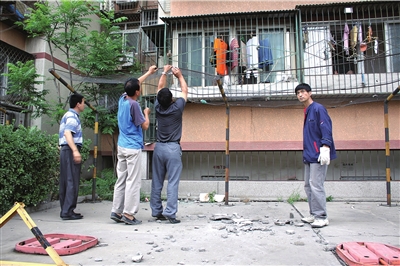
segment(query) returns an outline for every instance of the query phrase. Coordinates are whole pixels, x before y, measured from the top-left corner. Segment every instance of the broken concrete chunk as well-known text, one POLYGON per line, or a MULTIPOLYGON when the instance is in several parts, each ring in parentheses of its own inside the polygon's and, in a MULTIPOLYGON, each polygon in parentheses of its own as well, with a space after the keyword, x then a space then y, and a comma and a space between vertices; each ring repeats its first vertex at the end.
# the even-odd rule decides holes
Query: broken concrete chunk
POLYGON ((140 253, 136 253, 138 254, 132 257, 132 261, 137 263, 142 261, 143 257, 144 256, 140 253))
POLYGON ((213 214, 215 215, 211 215, 210 220, 225 220, 223 219, 227 220, 231 220, 232 219, 232 215, 224 214, 213 214))

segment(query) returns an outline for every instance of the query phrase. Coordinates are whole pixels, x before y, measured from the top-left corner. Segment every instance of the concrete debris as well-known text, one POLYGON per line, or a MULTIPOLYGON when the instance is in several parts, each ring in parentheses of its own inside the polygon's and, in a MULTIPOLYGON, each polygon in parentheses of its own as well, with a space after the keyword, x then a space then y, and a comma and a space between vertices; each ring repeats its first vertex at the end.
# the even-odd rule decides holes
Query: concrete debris
POLYGON ((295 234, 295 231, 293 230, 286 230, 286 234, 291 235, 295 234))
POLYGON ((228 224, 232 224, 235 222, 232 220, 221 220, 222 223, 228 224))
POLYGON ((302 222, 296 222, 295 221, 294 226, 299 227, 303 227, 305 224, 302 222))
POLYGON ((156 252, 162 252, 165 250, 163 248, 159 248, 154 250, 156 252))
POLYGON ((242 219, 232 219, 235 224, 239 224, 246 225, 252 224, 252 222, 247 219, 240 218, 242 219))
POLYGON ((225 235, 221 235, 221 237, 226 239, 227 237, 228 239, 228 235, 224 234, 225 235))
POLYGON ((202 202, 208 202, 209 200, 209 193, 200 193, 199 197, 199 201, 202 202))
POLYGON ((197 251, 201 252, 205 252, 207 250, 205 248, 201 248, 197 251))
POLYGON ((95 258, 95 260, 94 258, 95 262, 100 262, 104 260, 101 258, 95 258))
POLYGON ((226 228, 226 226, 224 225, 216 225, 211 228, 218 230, 222 230, 226 228))
POLYGON ((181 265, 185 265, 185 263, 183 262, 178 262, 177 264, 181 265))
POLYGON ((214 194, 214 200, 217 202, 223 202, 225 199, 225 195, 220 194, 216 194, 215 196, 214 194))
POLYGON ((197 215, 198 218, 206 218, 206 215, 197 215))
POLYGON ((106 243, 100 243, 95 246, 100 247, 104 247, 109 245, 106 243))
POLYGON ((189 251, 193 249, 192 247, 182 247, 181 250, 184 251, 189 251))
POLYGON ((132 257, 132 261, 137 263, 142 261, 143 257, 143 255, 139 252, 138 251, 137 255, 136 255, 132 257))
POLYGON ((300 241, 295 241, 293 244, 297 246, 303 246, 306 244, 304 242, 300 241))
POLYGON ((215 221, 218 220, 230 220, 232 219, 232 215, 224 214, 215 214, 213 215, 208 219, 215 221))
POLYGON ((275 219, 274 222, 274 224, 279 226, 283 226, 288 223, 286 222, 289 220, 283 220, 275 219))
POLYGON ((150 241, 146 242, 146 244, 153 245, 154 243, 154 241, 150 241))

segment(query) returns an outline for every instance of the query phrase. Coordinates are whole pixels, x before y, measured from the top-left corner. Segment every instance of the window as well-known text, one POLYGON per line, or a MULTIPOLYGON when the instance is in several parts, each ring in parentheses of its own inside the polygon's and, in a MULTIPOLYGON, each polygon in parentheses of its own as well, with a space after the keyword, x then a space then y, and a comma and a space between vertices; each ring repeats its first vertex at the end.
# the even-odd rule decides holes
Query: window
POLYGON ((136 57, 139 50, 139 30, 129 30, 127 31, 123 31, 121 32, 124 48, 123 54, 124 53, 125 54, 125 58, 123 58, 123 62, 122 66, 129 66, 133 64, 134 60, 136 57))
MULTIPOLYGON (((213 44, 213 34, 209 33, 193 32, 195 33, 178 33, 178 67, 191 72, 187 79, 188 86, 204 86, 202 77, 202 73, 205 72, 208 74, 214 74, 215 70, 211 67, 211 63, 209 61, 209 57, 211 54, 211 48, 213 44)), ((211 85, 207 78, 205 78, 207 85, 211 85)))
POLYGON ((400 48, 399 44, 400 38, 400 24, 399 22, 397 23, 387 23, 386 26, 386 36, 387 36, 385 44, 386 44, 386 52, 388 56, 387 65, 389 72, 400 72, 400 48))
POLYGON ((320 27, 316 26, 310 27, 311 26, 303 28, 306 35, 304 54, 304 75, 320 75, 333 74, 330 67, 332 64, 332 60, 331 51, 328 43, 330 40, 330 31, 328 26, 324 26, 320 27))

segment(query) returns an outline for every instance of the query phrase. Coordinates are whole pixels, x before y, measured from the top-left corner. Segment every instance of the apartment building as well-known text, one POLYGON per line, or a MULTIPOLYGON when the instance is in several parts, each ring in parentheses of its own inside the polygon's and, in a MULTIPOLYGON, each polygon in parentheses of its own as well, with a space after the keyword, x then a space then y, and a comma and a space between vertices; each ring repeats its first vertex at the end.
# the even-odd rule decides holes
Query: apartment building
MULTIPOLYGON (((394 198, 398 200, 400 175, 398 160, 400 155, 400 107, 399 96, 394 96, 388 104, 388 129, 384 122, 384 101, 400 84, 400 23, 399 2, 393 1, 311 1, 201 1, 162 0, 156 1, 104 1, 103 8, 112 9, 120 16, 127 16, 129 21, 119 24, 126 41, 138 48, 130 51, 144 66, 170 64, 181 68, 189 86, 189 96, 184 115, 183 134, 181 142, 184 168, 181 179, 180 196, 185 197, 203 192, 222 194, 228 189, 230 197, 272 200, 288 197, 294 191, 302 192, 303 171, 302 158, 302 140, 303 108, 296 98, 293 90, 299 83, 308 82, 313 89, 313 98, 326 106, 333 122, 333 132, 339 157, 329 165, 326 185, 328 194, 337 199, 386 199, 388 183, 394 198), (226 47, 222 57, 216 54, 218 42, 226 47), (385 129, 389 132, 390 141, 385 143, 385 129), (387 179, 387 164, 390 164, 390 183, 387 179), (387 143, 391 147, 388 155, 385 150, 387 143)), ((145 132, 145 161, 142 188, 145 193, 150 191, 152 153, 155 141, 156 123, 153 113, 150 130, 145 132)), ((155 96, 157 76, 146 83, 142 103, 151 107, 155 96)), ((102 136, 99 153, 105 162, 111 153, 106 138, 102 136)), ((179 96, 179 83, 170 76, 169 81, 175 96, 179 96)), ((4 32, 4 27, 0 45, 6 46, 4 32)))

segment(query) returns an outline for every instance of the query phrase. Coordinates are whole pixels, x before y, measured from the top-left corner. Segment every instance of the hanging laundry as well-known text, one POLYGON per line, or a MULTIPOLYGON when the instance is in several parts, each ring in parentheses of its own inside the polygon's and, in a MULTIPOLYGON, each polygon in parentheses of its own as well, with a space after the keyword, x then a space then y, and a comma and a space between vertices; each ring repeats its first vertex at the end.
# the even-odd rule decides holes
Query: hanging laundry
POLYGON ((350 47, 354 50, 356 46, 357 42, 357 38, 358 32, 357 27, 358 26, 354 25, 350 32, 350 47))
POLYGON ((222 75, 227 75, 228 72, 227 71, 226 58, 228 45, 227 44, 225 41, 219 38, 218 38, 214 40, 214 50, 216 54, 216 62, 217 74, 222 75))
POLYGON ((246 44, 242 41, 240 41, 240 65, 242 66, 246 66, 247 64, 247 51, 246 44))
POLYGON ((360 25, 362 24, 358 25, 358 39, 359 43, 362 43, 363 42, 362 31, 362 25, 360 25))
POLYGON ((239 50, 238 52, 239 46, 238 41, 236 38, 232 38, 231 42, 230 43, 230 61, 231 59, 230 66, 231 70, 238 66, 238 62, 239 50))
POLYGON ((257 69, 258 67, 258 57, 259 59, 258 53, 259 45, 259 41, 257 36, 253 35, 251 39, 248 40, 246 44, 247 52, 247 68, 250 69, 257 69))
POLYGON ((343 39, 343 44, 344 50, 347 56, 348 54, 349 56, 349 28, 347 23, 346 23, 344 28, 343 39))
POLYGON ((368 26, 368 29, 367 40, 369 44, 372 40, 373 32, 372 31, 372 27, 370 26, 368 26))
POLYGON ((374 50, 375 54, 378 54, 378 42, 377 38, 375 38, 374 45, 374 50))
POLYGON ((268 38, 264 38, 266 39, 261 40, 259 44, 260 45, 258 53, 259 67, 261 69, 265 67, 273 64, 273 57, 270 42, 268 38))

